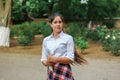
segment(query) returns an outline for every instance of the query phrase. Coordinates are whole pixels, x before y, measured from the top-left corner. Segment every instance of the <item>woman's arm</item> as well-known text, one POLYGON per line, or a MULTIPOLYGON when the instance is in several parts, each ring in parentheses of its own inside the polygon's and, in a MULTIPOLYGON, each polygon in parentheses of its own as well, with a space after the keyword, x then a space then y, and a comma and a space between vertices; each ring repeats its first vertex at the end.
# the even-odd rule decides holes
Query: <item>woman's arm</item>
POLYGON ((73 62, 73 61, 66 57, 60 57, 48 56, 47 59, 48 62, 56 63, 69 64, 73 62))

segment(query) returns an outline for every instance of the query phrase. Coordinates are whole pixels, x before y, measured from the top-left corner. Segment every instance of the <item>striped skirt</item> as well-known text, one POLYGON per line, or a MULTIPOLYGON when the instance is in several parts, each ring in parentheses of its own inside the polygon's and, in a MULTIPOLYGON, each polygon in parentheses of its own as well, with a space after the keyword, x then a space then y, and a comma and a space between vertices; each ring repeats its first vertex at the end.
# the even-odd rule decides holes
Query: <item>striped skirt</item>
POLYGON ((72 71, 70 65, 68 64, 55 63, 52 67, 54 69, 50 70, 50 69, 48 66, 48 70, 47 73, 48 71, 48 76, 47 80, 74 80, 73 76, 72 75, 72 71))

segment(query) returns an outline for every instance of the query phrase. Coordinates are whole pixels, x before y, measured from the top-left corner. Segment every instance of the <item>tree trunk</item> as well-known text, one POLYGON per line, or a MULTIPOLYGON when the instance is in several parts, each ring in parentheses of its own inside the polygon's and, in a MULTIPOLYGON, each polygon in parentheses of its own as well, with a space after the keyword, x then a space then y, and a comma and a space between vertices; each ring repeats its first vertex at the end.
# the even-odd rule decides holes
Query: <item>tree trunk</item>
POLYGON ((9 47, 9 39, 10 31, 9 26, 11 11, 11 0, 5 0, 5 5, 3 4, 3 0, 0 0, 0 46, 9 47))

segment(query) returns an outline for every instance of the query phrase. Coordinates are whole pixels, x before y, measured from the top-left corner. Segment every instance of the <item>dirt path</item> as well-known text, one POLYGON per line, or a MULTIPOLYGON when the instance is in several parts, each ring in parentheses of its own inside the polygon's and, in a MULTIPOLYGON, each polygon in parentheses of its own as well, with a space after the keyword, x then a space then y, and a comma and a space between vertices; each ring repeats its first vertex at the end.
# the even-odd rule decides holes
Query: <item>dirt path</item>
MULTIPOLYGON (((1 53, 0 56, 0 80, 46 80, 46 69, 40 62, 40 56, 38 55, 25 55, 10 53, 12 54, 8 53, 1 53)), ((72 66, 73 71, 75 79, 78 80, 120 80, 120 59, 118 58, 114 59, 116 58, 111 59, 109 58, 98 59, 86 58, 88 60, 88 64, 80 66, 74 65, 76 66, 72 66)))

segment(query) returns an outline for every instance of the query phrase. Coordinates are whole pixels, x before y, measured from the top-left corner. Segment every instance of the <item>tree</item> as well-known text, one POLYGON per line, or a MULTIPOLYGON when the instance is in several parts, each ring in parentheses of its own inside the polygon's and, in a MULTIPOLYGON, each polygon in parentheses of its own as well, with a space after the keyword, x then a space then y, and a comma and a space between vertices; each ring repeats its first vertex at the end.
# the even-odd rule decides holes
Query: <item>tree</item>
POLYGON ((9 26, 11 11, 11 0, 0 0, 0 46, 4 46, 9 47, 9 37, 10 31, 9 26))
POLYGON ((62 15, 63 15, 66 20, 66 18, 69 19, 79 19, 77 20, 82 19, 90 19, 90 18, 98 20, 98 19, 102 19, 106 17, 112 18, 113 17, 118 17, 120 16, 119 12, 120 14, 120 4, 119 6, 120 0, 13 0, 12 13, 13 17, 12 15, 12 20, 17 21, 21 22, 19 21, 23 20, 26 21, 27 19, 31 19, 27 17, 29 17, 29 13, 33 18, 47 18, 51 13, 58 12, 62 13, 62 15))
POLYGON ((119 2, 120 4, 120 0, 89 0, 88 3, 88 13, 87 11, 88 15, 87 14, 88 18, 97 19, 111 18, 115 17, 119 17, 120 7, 119 2))

